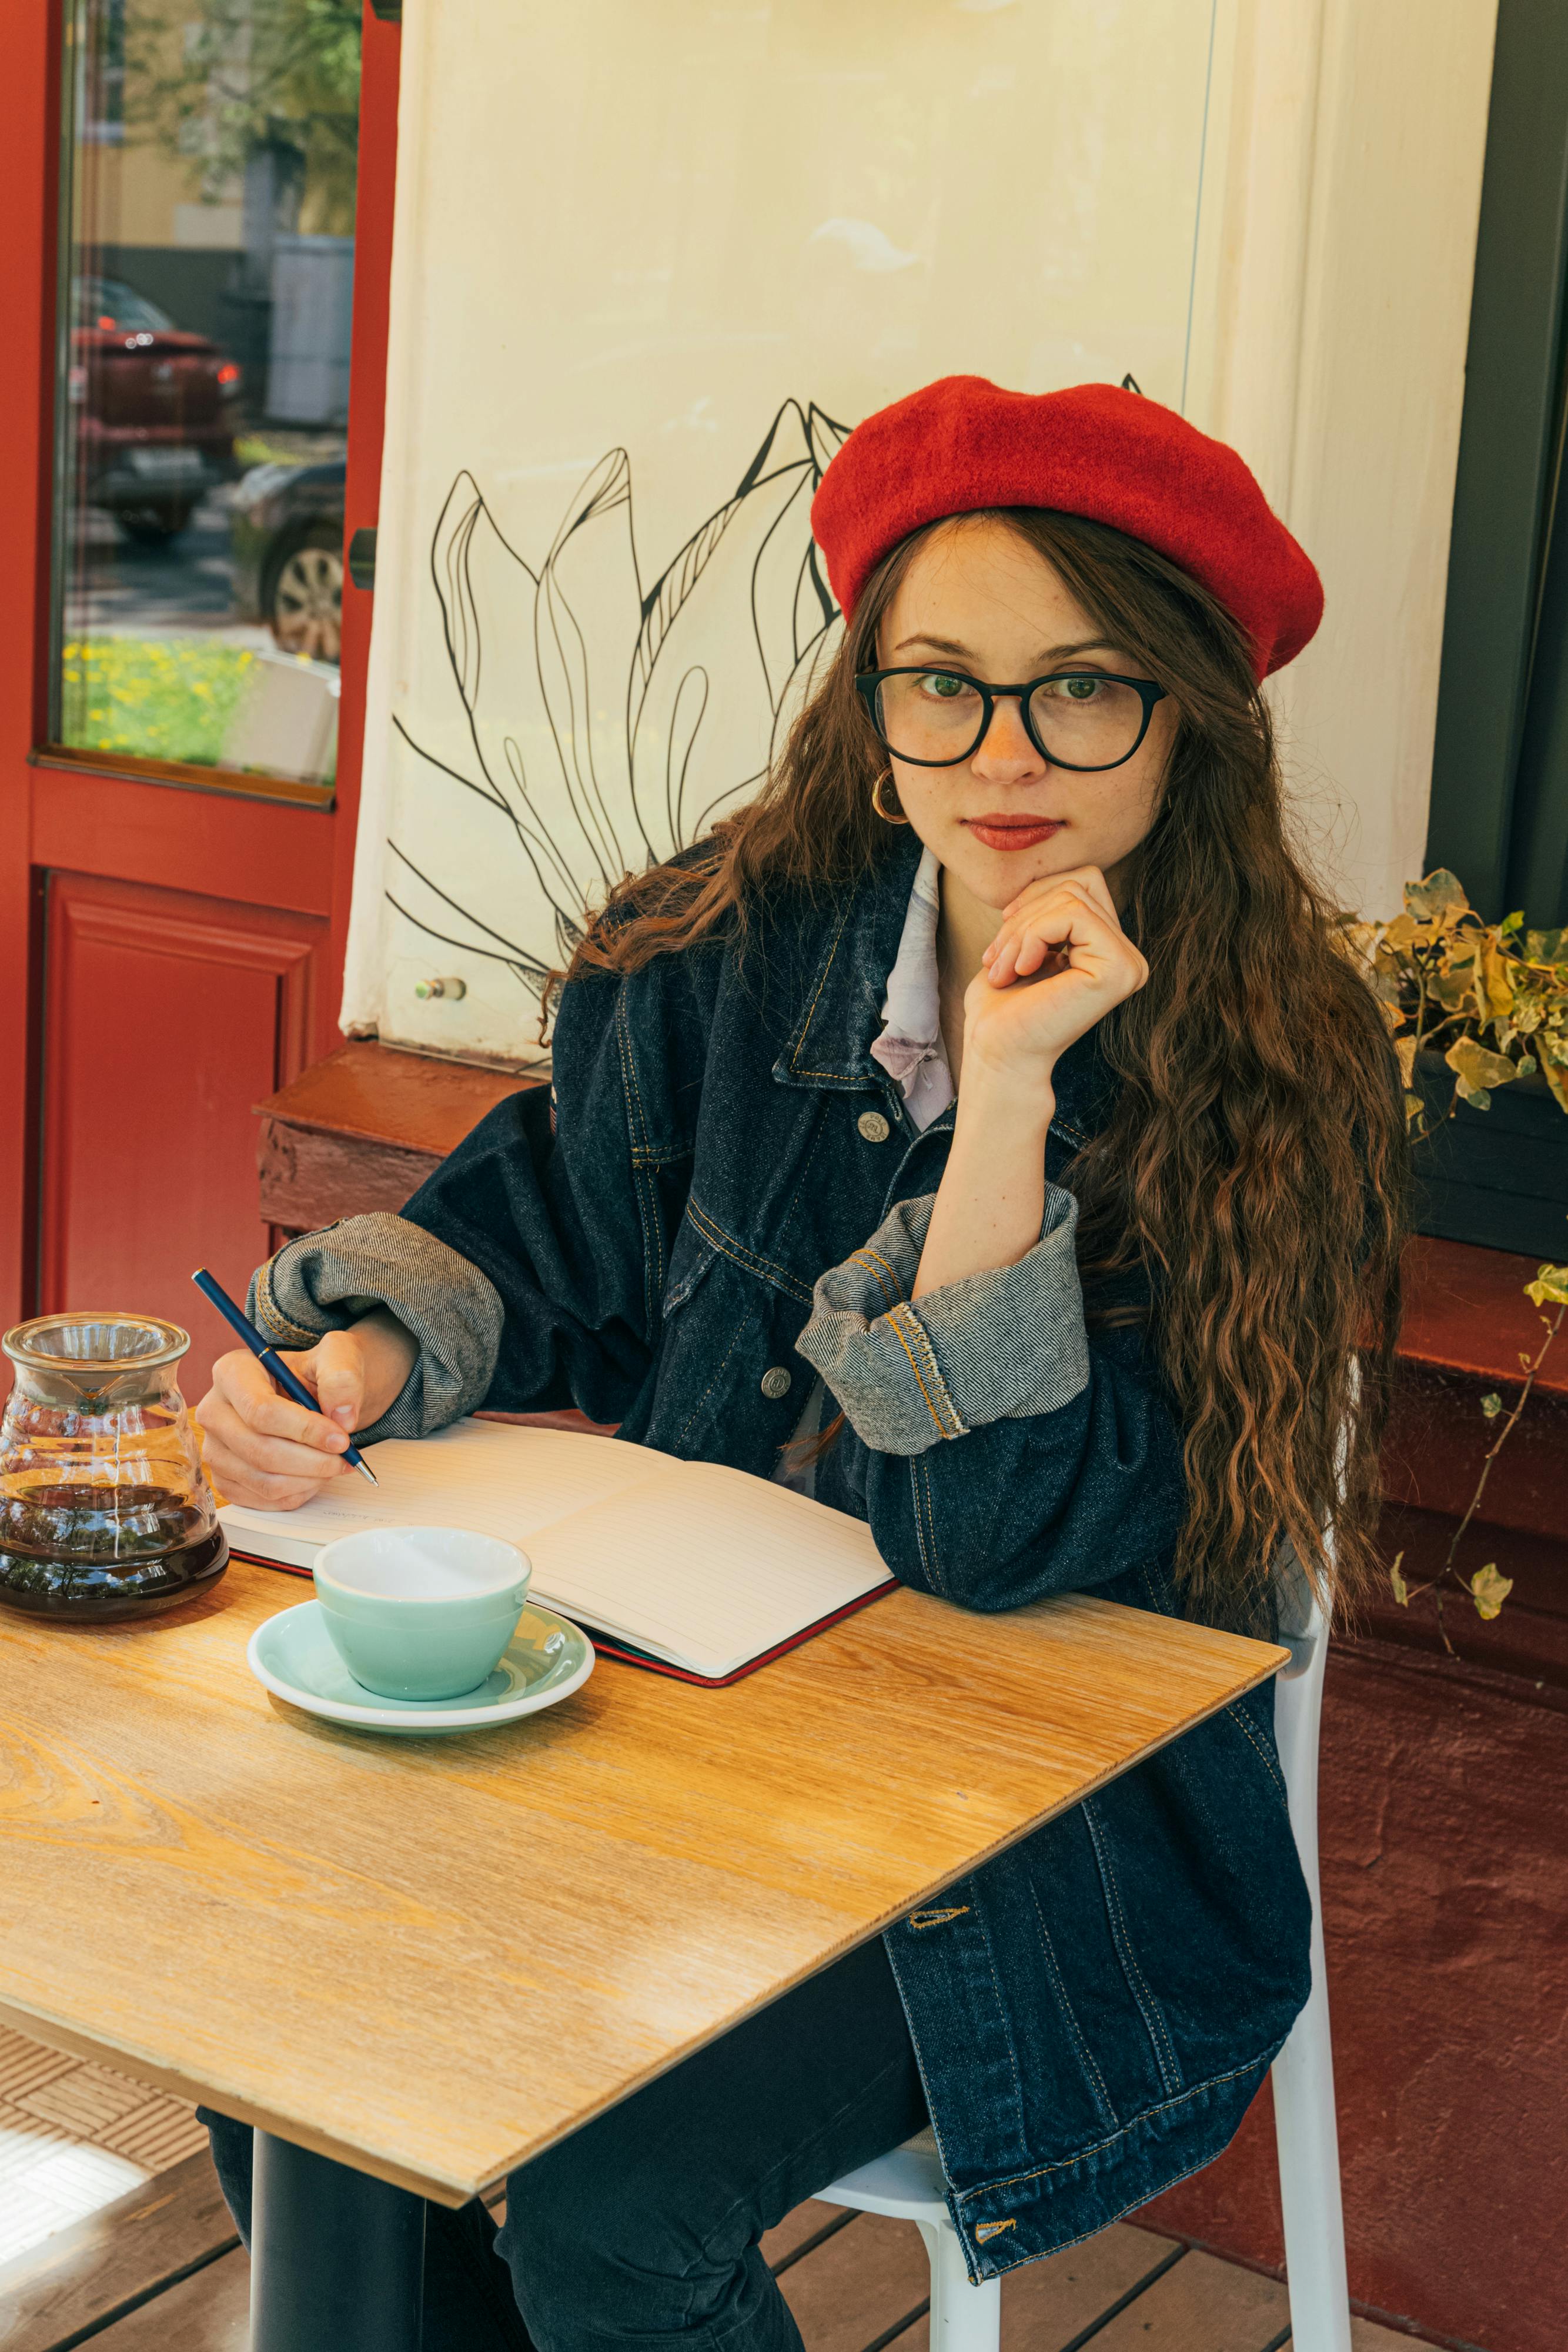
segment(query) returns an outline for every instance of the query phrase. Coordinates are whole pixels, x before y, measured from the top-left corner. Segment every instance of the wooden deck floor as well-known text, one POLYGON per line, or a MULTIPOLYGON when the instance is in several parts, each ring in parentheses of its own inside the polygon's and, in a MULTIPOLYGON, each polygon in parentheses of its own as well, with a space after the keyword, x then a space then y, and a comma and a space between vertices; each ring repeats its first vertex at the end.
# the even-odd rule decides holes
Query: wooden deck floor
MULTIPOLYGON (((0 2344, 9 2352, 246 2352, 248 2273, 204 2153, 194 2154, 107 2208, 0 2267, 0 2344)), ((1140 2229, 1120 2224, 1083 2246, 1012 2273, 1004 2284, 1003 2352, 1281 2352, 1291 2343, 1286 2290, 1272 2281, 1140 2229)), ((921 2242, 913 2225, 806 2204, 770 2234, 766 2249, 810 2352, 927 2352, 926 2275, 921 2242)), ((1412 2352, 1412 2337, 1358 2319, 1355 2352, 1412 2352)))

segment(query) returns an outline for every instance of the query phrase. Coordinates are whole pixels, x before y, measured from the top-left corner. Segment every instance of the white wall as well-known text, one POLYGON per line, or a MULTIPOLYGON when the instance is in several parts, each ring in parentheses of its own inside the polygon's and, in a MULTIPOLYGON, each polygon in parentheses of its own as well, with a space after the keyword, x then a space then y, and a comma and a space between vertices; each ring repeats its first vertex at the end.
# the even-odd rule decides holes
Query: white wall
POLYGON ((1278 700, 1306 825, 1337 864, 1344 900, 1383 911, 1420 860, 1495 0, 762 0, 739 10, 700 0, 530 0, 498 17, 489 0, 407 0, 388 406, 364 797, 344 1023, 442 1050, 503 1057, 535 1051, 528 966, 552 960, 558 908, 676 836, 720 793, 745 790, 827 639, 806 562, 809 488, 841 425, 937 374, 967 368, 1028 390, 1124 374, 1240 448, 1324 572, 1330 609, 1321 639, 1281 683, 1278 700), (764 483, 727 506, 779 404, 788 403, 764 483), (685 547, 681 582, 638 640, 641 598, 685 547), (413 982, 436 971, 466 981, 461 1003, 416 1001, 413 982), (664 792, 678 772, 689 785, 684 814, 664 792))
POLYGON ((1403 881, 1422 870, 1449 535, 1497 0, 1239 0, 1228 22, 1228 146, 1214 165, 1224 188, 1213 209, 1201 341, 1209 362, 1188 413, 1241 450, 1323 574, 1325 622, 1313 646, 1278 680, 1274 696, 1304 825, 1346 903, 1380 915, 1396 910, 1403 881))
POLYGON ((404 23, 391 363, 364 803, 346 1013, 402 1041, 494 1055, 528 1048, 530 972, 559 957, 559 926, 623 870, 700 831, 705 814, 751 790, 832 630, 810 564, 810 491, 845 427, 934 376, 967 369, 1029 390, 1132 373, 1153 397, 1179 405, 1187 373, 1218 0, 586 0, 497 12, 491 0, 410 0, 404 23), (465 981, 461 1003, 415 998, 431 973, 465 981))

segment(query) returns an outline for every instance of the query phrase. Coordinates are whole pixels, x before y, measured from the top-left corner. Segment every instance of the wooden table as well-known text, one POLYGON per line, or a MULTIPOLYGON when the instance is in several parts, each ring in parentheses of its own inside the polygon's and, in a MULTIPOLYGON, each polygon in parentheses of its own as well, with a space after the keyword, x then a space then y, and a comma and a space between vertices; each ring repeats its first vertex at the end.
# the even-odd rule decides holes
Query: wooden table
POLYGON ((257 2221, 256 2352, 415 2344, 423 2198, 458 2204, 1279 1668, 1283 1650, 1080 1597, 983 1618, 902 1590, 727 1691, 704 1690, 610 1664, 558 1708, 507 1729, 458 1738, 380 1739, 317 1723, 269 1697, 248 1675, 244 1648, 257 1622, 305 1596, 277 1572, 237 1561, 208 1598, 162 1618, 101 1629, 54 1626, 0 1611, 0 2021, 257 2126, 272 2215, 257 2221), (415 2318, 279 2315, 267 2300, 343 2269, 350 2251, 361 2259, 357 2286, 412 2278, 415 2318))

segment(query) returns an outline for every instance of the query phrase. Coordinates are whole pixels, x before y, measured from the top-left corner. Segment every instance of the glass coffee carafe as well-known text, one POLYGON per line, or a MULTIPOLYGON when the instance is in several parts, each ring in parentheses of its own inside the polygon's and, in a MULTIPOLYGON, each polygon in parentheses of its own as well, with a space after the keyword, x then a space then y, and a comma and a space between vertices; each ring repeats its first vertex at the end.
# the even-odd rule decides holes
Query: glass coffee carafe
POLYGON ((156 1318, 121 1314, 61 1314, 35 1318, 8 1331, 0 1344, 15 1368, 15 1382, 0 1428, 0 1603, 55 1620, 99 1621, 143 1615, 176 1605, 214 1582, 227 1564, 227 1546, 179 1385, 176 1367, 191 1343, 184 1329, 156 1318))

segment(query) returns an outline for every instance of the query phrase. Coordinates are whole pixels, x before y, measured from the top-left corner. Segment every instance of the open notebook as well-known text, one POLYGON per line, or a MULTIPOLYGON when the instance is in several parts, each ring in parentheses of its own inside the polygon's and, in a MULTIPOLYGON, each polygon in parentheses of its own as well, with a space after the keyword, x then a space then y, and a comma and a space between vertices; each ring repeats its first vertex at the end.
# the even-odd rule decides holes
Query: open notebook
POLYGON ((257 1559, 308 1573, 320 1547, 336 1537, 372 1526, 446 1525, 484 1532, 517 1544, 533 1562, 532 1595, 587 1626, 601 1651, 705 1683, 730 1682, 872 1600, 893 1584, 864 1523, 735 1468, 685 1461, 613 1439, 468 1419, 423 1441, 386 1441, 364 1449, 381 1486, 344 1476, 326 1497, 288 1514, 226 1505, 219 1515, 234 1549, 257 1559))

